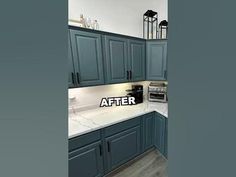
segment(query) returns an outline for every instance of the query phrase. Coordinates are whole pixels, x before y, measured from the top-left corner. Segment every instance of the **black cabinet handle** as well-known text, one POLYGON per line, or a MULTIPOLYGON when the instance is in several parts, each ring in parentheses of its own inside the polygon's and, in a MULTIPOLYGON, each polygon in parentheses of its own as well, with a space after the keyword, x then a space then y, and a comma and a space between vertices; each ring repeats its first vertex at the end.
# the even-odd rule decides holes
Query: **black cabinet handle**
POLYGON ((102 156, 102 148, 101 143, 99 146, 100 156, 102 156))
POLYGON ((75 85, 75 81, 74 74, 73 72, 71 73, 72 79, 72 84, 75 85))
POLYGON ((77 74, 77 81, 79 85, 80 82, 79 77, 79 73, 77 71, 76 76, 77 74))
POLYGON ((129 80, 129 71, 127 71, 127 80, 129 80))
POLYGON ((165 70, 164 73, 164 78, 167 79, 167 70, 165 70))
POLYGON ((130 69, 130 81, 132 78, 132 71, 130 69))
POLYGON ((108 153, 109 151, 110 153, 110 142, 107 142, 108 153))

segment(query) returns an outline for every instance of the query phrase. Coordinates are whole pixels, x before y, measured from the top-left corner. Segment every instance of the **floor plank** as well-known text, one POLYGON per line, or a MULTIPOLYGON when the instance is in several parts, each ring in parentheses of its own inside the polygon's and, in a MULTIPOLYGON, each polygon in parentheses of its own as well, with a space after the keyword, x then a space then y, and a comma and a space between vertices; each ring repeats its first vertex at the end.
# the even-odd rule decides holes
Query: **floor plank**
POLYGON ((107 177, 168 177, 167 172, 167 160, 161 155, 159 151, 155 150, 153 150, 145 155, 145 156, 135 162, 129 166, 123 169, 115 174, 110 175, 107 177))

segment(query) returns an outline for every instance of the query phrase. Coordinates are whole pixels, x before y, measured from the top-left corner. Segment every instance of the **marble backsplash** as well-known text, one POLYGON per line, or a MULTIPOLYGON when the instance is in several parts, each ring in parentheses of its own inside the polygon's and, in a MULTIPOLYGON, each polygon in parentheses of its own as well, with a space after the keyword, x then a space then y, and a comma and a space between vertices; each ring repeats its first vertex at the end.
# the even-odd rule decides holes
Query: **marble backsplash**
POLYGON ((145 81, 141 82, 125 83, 119 84, 115 84, 98 86, 79 88, 69 89, 68 94, 69 99, 68 100, 69 109, 71 108, 75 108, 83 110, 93 109, 94 108, 98 108, 100 104, 101 99, 105 97, 107 97, 126 96, 127 94, 126 90, 132 88, 130 87, 134 84, 142 84, 144 89, 144 100, 147 100, 148 86, 151 83, 148 81, 145 81))

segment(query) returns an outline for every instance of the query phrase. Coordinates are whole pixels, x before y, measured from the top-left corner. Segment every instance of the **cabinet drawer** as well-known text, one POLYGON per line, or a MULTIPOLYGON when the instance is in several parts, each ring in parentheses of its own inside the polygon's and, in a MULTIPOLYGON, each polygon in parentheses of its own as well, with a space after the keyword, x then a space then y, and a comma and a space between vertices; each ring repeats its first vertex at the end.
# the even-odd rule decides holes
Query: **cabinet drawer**
POLYGON ((99 141, 101 139, 101 135, 100 130, 92 132, 70 139, 69 140, 69 152, 70 152, 76 149, 84 146, 94 142, 97 141, 99 141))
POLYGON ((138 118, 135 118, 119 123, 111 126, 104 129, 104 133, 106 137, 110 136, 125 130, 136 126, 140 125, 141 118, 140 117, 136 117, 138 118))

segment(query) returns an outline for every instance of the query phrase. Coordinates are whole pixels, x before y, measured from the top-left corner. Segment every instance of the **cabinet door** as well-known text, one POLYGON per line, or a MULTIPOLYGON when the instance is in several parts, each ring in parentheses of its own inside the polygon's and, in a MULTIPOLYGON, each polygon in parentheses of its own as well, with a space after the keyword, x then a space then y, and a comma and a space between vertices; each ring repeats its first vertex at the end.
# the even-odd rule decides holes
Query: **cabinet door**
POLYGON ((107 83, 116 83, 127 82, 129 78, 128 77, 128 55, 127 57, 128 49, 127 39, 111 36, 105 36, 104 39, 105 46, 106 62, 106 69, 107 73, 106 77, 107 79, 107 83))
POLYGON ((69 177, 99 177, 103 175, 103 160, 101 150, 101 142, 97 142, 79 149, 71 152, 69 155, 69 177))
POLYGON ((69 88, 73 88, 76 87, 75 75, 74 66, 72 55, 72 51, 70 50, 72 50, 71 46, 71 42, 69 32, 68 33, 68 84, 69 88))
POLYGON ((165 119, 167 119, 163 117, 156 113, 155 120, 155 145, 159 151, 163 154, 164 154, 165 145, 164 142, 165 125, 165 119))
POLYGON ((134 81, 140 81, 145 80, 145 42, 137 40, 129 40, 129 64, 131 73, 131 80, 134 81))
POLYGON ((154 143, 154 135, 155 135, 154 131, 155 125, 154 127, 155 123, 155 115, 154 113, 150 113, 143 116, 143 125, 142 123, 143 127, 143 149, 144 151, 152 147, 153 147, 154 143))
POLYGON ((131 159, 140 154, 140 126, 139 126, 132 128, 122 132, 114 135, 110 137, 106 138, 106 145, 107 159, 107 163, 108 169, 109 171, 114 169, 115 168, 131 159))
POLYGON ((102 46, 102 42, 101 35, 99 34, 86 32, 75 30, 70 30, 71 36, 72 49, 75 66, 77 82, 78 82, 79 86, 90 86, 104 84, 104 74, 103 67, 102 46))
POLYGON ((165 126, 164 141, 164 154, 163 154, 167 159, 168 155, 168 120, 166 117, 165 122, 165 126))
POLYGON ((167 78, 167 41, 148 41, 146 45, 147 51, 146 52, 147 57, 146 80, 151 80, 149 81, 156 80, 166 80, 167 78))

